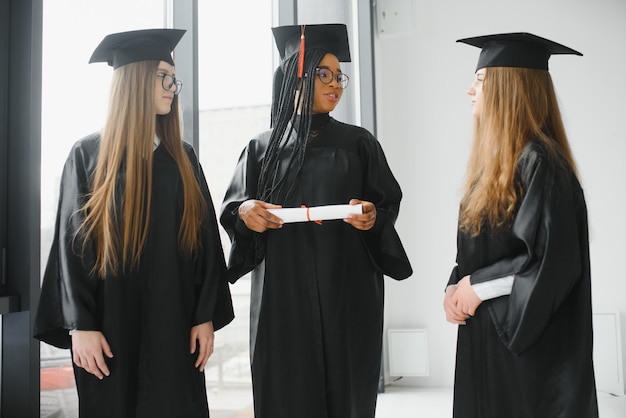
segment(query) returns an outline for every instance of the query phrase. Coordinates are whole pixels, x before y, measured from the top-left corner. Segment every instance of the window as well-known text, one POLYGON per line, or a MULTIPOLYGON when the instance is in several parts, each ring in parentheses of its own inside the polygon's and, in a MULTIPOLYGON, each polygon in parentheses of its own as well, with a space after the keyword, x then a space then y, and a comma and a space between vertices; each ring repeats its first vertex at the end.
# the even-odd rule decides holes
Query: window
MULTIPOLYGON (((100 129, 105 121, 112 68, 102 63, 89 65, 88 61, 93 51, 104 36, 110 33, 135 29, 164 27, 165 17, 165 1, 143 0, 111 0, 104 2, 77 0, 44 1, 43 22, 42 106, 41 231, 42 275, 48 256, 53 236, 60 180, 63 165, 73 143, 84 136, 100 129)), ((71 360, 69 350, 59 350, 42 342, 41 347, 41 416, 78 417, 77 401, 71 360)))
MULTIPOLYGON (((237 2, 197 1, 198 35, 198 76, 199 138, 197 151, 218 213, 240 153, 250 139, 269 128, 273 72, 278 60, 270 27, 279 25, 277 16, 282 13, 280 24, 289 24, 295 2, 276 0, 244 0, 237 2)), ((87 64, 96 45, 109 33, 136 29, 166 27, 173 20, 170 11, 176 10, 177 0, 113 0, 103 3, 79 0, 57 0, 44 3, 43 32, 42 165, 41 249, 43 273, 53 237, 61 171, 69 150, 75 141, 101 128, 105 120, 112 69, 104 64, 87 64)), ((253 417, 249 351, 249 314, 250 280, 248 275, 231 286, 236 317, 233 323, 216 333, 216 349, 205 370, 211 415, 253 417)), ((57 415, 69 418, 78 417, 76 393, 70 355, 68 351, 41 344, 41 415, 57 415)), ((358 96, 355 82, 336 118, 350 122, 357 112, 351 95, 358 96)), ((302 5, 298 19, 309 22, 329 20, 313 14, 320 6, 302 5)), ((336 20, 344 21, 352 6, 345 5, 341 10, 324 8, 336 20)), ((230 245, 226 233, 221 229, 224 251, 228 254, 230 245)), ((350 72, 353 81, 359 79, 355 72, 350 72)))
MULTIPOLYGON (((198 2, 199 120, 199 158, 204 170, 218 215, 221 204, 239 156, 248 141, 260 132, 269 129, 273 70, 274 43, 271 28, 274 24, 272 18, 272 0, 247 0, 236 2, 198 2)), ((216 332, 216 352, 209 360, 207 367, 207 384, 211 411, 247 414, 238 416, 252 416, 251 408, 252 400, 249 348, 249 315, 250 279, 249 274, 231 286, 236 319, 222 330, 216 332)), ((221 229, 223 246, 227 257, 230 245, 227 234, 221 229)))

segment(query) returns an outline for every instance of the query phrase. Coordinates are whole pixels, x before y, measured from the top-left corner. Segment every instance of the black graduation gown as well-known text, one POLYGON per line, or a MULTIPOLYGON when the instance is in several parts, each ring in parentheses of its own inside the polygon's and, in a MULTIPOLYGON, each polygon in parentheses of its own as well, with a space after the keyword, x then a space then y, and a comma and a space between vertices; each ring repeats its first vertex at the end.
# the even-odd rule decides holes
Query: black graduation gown
POLYGON ((197 355, 189 355, 190 333, 192 326, 212 320, 217 330, 232 320, 233 314, 222 248, 218 233, 216 217, 203 173, 191 146, 185 143, 185 149, 197 173, 199 183, 207 204, 208 213, 202 228, 202 248, 199 256, 194 259, 178 250, 178 234, 183 208, 182 184, 177 166, 162 144, 154 151, 152 199, 148 238, 138 269, 119 276, 107 276, 102 280, 89 275, 94 259, 93 249, 88 243, 81 258, 82 246, 72 236, 84 218, 77 210, 84 204, 99 151, 99 134, 93 134, 78 142, 73 148, 64 166, 54 240, 43 281, 40 303, 35 323, 35 337, 60 348, 70 348, 69 329, 102 331, 112 349, 114 358, 106 360, 111 373, 101 381, 81 368, 74 367, 79 399, 79 414, 84 417, 198 417, 207 418, 208 412, 204 374, 193 367, 197 355))
MULTIPOLYGON (((394 226, 401 198, 401 190, 390 170, 378 141, 364 129, 339 122, 325 115, 318 115, 327 122, 309 142, 303 167, 293 192, 282 207, 291 207, 346 204, 352 197, 373 202, 378 210, 374 228, 368 232, 359 231, 341 220, 325 221, 320 225, 313 222, 284 224, 283 228, 258 234, 249 230, 237 215, 238 206, 244 201, 256 197, 258 176, 270 133, 266 132, 250 142, 240 158, 222 207, 221 222, 231 237, 232 245, 229 263, 229 278, 233 281, 252 270, 251 331, 251 355, 255 418, 374 418, 381 357, 383 316, 383 273, 399 280, 411 276, 412 270, 394 226), (264 242, 255 244, 255 236, 264 242)), ((287 156, 280 159, 283 168, 287 156)))
POLYGON ((571 171, 555 163, 538 143, 532 142, 525 148, 518 162, 518 177, 523 195, 511 228, 496 233, 485 231, 475 238, 459 231, 457 265, 453 270, 448 284, 454 284, 469 273, 473 284, 513 275, 514 284, 510 295, 485 301, 458 331, 454 400, 454 418, 596 418, 598 414, 592 355, 592 314, 587 212, 582 189, 571 171))

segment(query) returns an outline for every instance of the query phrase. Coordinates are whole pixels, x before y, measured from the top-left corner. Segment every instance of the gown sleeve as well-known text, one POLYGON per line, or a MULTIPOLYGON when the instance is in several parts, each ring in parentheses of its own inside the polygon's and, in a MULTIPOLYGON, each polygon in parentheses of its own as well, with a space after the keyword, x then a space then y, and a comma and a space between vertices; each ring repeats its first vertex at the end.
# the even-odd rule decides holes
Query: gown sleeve
POLYGON ((371 230, 362 232, 363 239, 374 262, 385 275, 397 280, 402 280, 412 275, 412 268, 400 238, 394 226, 399 213, 402 192, 388 164, 380 143, 370 135, 368 155, 364 170, 364 195, 363 200, 370 201, 375 205, 377 211, 375 225, 371 230))
POLYGON ((215 332, 232 321, 234 317, 231 294, 227 279, 225 261, 217 223, 216 215, 205 176, 193 149, 189 146, 187 153, 195 170, 201 190, 207 206, 207 213, 205 221, 202 227, 202 242, 203 262, 199 273, 201 277, 200 284, 196 292, 196 303, 194 315, 194 326, 212 320, 215 332))
POLYGON ((539 338, 562 303, 588 270, 583 260, 588 260, 588 237, 586 208, 581 188, 571 171, 557 166, 546 158, 534 154, 520 162, 520 171, 525 193, 512 227, 513 236, 523 243, 524 252, 499 261, 473 272, 471 279, 472 284, 514 275, 514 283, 510 297, 496 299, 489 306, 491 317, 502 340, 513 353, 520 353, 531 347, 539 338))
POLYGON ((83 247, 81 238, 75 235, 84 218, 79 209, 83 206, 89 192, 89 178, 91 167, 97 153, 97 142, 91 141, 76 145, 72 150, 64 166, 61 183, 54 238, 43 279, 40 300, 34 327, 34 337, 40 340, 61 348, 69 348, 70 344, 69 329, 88 330, 99 330, 96 316, 96 298, 97 278, 91 273, 94 257, 91 246, 87 242, 83 247))
POLYGON ((228 280, 232 283, 255 268, 264 256, 261 243, 262 235, 248 229, 238 215, 238 208, 246 200, 253 199, 256 194, 258 178, 260 169, 256 149, 257 141, 251 141, 241 154, 237 164, 230 184, 225 195, 221 210, 220 222, 230 237, 231 245, 228 263, 228 280))

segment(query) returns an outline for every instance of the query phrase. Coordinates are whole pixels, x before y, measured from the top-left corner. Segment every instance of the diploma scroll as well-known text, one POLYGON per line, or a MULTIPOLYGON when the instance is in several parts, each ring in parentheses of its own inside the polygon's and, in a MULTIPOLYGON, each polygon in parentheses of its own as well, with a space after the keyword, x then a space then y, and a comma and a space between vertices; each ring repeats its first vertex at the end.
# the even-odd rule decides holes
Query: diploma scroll
POLYGON ((282 219, 284 223, 304 222, 313 221, 318 221, 338 219, 345 219, 351 214, 362 214, 362 207, 361 203, 356 205, 330 205, 313 207, 291 208, 267 209, 272 213, 282 219))

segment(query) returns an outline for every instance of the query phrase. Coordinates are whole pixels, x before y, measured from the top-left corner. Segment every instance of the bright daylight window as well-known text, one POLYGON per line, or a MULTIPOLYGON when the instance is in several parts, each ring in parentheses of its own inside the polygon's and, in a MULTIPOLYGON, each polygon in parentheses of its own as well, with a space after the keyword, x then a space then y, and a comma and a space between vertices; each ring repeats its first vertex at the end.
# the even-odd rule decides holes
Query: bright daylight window
MULTIPOLYGON (((43 43, 41 247, 43 273, 53 237, 60 179, 63 164, 73 143, 84 136, 100 129, 104 123, 112 71, 106 64, 87 64, 96 45, 109 33, 138 29, 166 27, 166 0, 111 0, 104 2, 77 0, 44 1, 43 43)), ((199 154, 215 204, 218 211, 239 154, 249 139, 269 126, 273 46, 270 28, 272 24, 272 0, 246 0, 239 2, 198 1, 200 136, 199 154)), ((252 417, 252 399, 248 348, 249 278, 242 278, 232 289, 236 320, 216 334, 216 351, 206 367, 207 388, 211 417, 252 417)), ((78 417, 77 400, 69 350, 59 350, 42 342, 41 347, 41 416, 78 417)), ((230 248, 225 233, 223 239, 225 252, 230 248)))
MULTIPOLYGON (((199 158, 204 170, 216 209, 218 213, 239 156, 245 145, 257 134, 269 128, 272 84, 274 43, 271 30, 272 22, 272 0, 247 0, 235 2, 198 2, 199 74, 199 158)), ((225 417, 253 417, 249 349, 249 314, 250 278, 248 274, 231 286, 235 316, 235 321, 216 333, 216 352, 208 361, 207 381, 210 412, 223 413, 225 417)), ((227 234, 220 228, 225 253, 227 258, 230 246, 227 234)))

